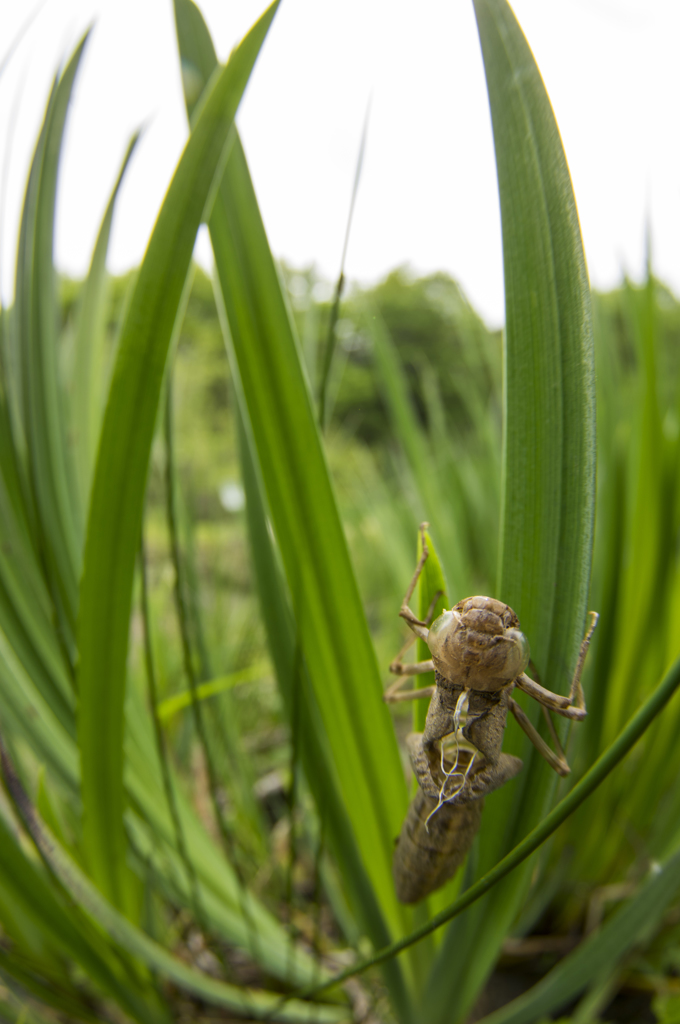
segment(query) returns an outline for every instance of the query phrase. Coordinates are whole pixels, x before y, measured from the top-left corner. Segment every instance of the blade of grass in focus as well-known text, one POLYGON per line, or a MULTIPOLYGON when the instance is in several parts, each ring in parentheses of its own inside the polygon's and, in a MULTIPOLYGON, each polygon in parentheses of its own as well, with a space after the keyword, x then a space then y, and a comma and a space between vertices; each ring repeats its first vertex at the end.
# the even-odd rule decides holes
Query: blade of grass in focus
MULTIPOLYGON (((324 728, 307 668, 297 649, 294 621, 280 566, 267 525, 262 489, 250 450, 250 445, 239 417, 240 440, 251 549, 260 594, 267 596, 262 602, 262 611, 273 661, 282 695, 291 718, 296 700, 298 708, 301 759, 311 791, 315 797, 322 827, 343 874, 354 913, 362 929, 376 946, 388 940, 389 933, 354 838, 340 794, 340 787, 324 738, 324 728)), ((390 964, 385 971, 386 981, 396 1005, 404 1007, 408 1004, 403 977, 396 964, 390 964)))
MULTIPOLYGON (((529 47, 506 0, 474 0, 485 68, 493 124, 502 218, 506 306, 501 547, 497 596, 513 607, 530 642, 533 660, 545 685, 561 693, 567 689, 584 630, 591 557, 594 501, 594 406, 590 296, 579 227, 569 174, 553 112, 529 47)), ((505 880, 450 927, 428 986, 427 1017, 432 1021, 451 1020, 449 1008, 455 992, 455 1021, 465 1017, 492 967, 502 941, 525 898, 533 863, 525 863, 520 876, 505 880)), ((524 768, 519 777, 488 798, 480 833, 480 872, 487 870, 546 813, 556 786, 550 770, 509 725, 503 749, 523 754, 524 768)))
MULTIPOLYGON (((288 581, 301 648, 307 662, 348 813, 367 869, 391 928, 400 928, 407 914, 396 902, 391 879, 391 843, 405 808, 405 787, 390 718, 382 699, 382 687, 331 490, 308 395, 290 330, 286 352, 281 344, 288 321, 282 306, 270 313, 281 320, 260 326, 234 319, 247 311, 238 298, 247 282, 234 282, 236 273, 261 258, 261 239, 250 226, 219 219, 220 193, 210 226, 236 361, 240 374, 241 398, 246 404, 267 489, 272 519, 288 581), (258 353, 255 340, 267 347, 258 353)), ((240 147, 236 139, 226 173, 229 216, 236 212, 251 220, 256 209, 240 147)), ((261 288, 278 304, 276 274, 271 261, 261 288)), ((268 313, 261 293, 249 303, 249 309, 268 313)))
POLYGON ((102 892, 117 906, 131 909, 125 854, 123 774, 123 706, 133 577, 140 532, 149 455, 170 338, 182 296, 198 227, 210 200, 213 181, 223 160, 235 112, 277 6, 273 3, 233 53, 226 67, 215 72, 160 212, 141 267, 124 324, 103 423, 91 498, 81 587, 78 629, 79 662, 79 735, 82 769, 83 826, 90 870, 102 892))
MULTIPOLYGON (((382 689, 321 446, 316 421, 291 322, 264 231, 240 141, 236 135, 209 222, 219 284, 218 305, 223 302, 232 368, 247 440, 255 453, 290 597, 301 656, 307 666, 339 786, 343 807, 379 906, 392 934, 405 928, 410 915, 397 903, 391 876, 391 846, 406 808, 406 794, 400 761, 389 715, 382 701, 382 689)), ((194 5, 183 0, 175 5, 184 74, 193 81, 207 81, 216 58, 208 32, 194 5)), ((403 998, 397 1010, 405 1020, 411 1011, 403 998)))

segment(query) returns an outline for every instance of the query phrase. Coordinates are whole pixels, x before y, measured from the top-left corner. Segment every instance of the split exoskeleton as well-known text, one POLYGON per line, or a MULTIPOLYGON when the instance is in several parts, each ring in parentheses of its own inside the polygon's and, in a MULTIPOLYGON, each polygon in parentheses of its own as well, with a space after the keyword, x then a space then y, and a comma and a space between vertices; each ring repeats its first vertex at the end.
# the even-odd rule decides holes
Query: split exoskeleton
POLYGON ((530 661, 528 642, 511 607, 495 599, 481 596, 467 598, 439 616, 431 625, 417 617, 408 606, 428 555, 423 525, 421 529, 423 551, 399 612, 415 635, 426 642, 433 657, 426 661, 407 664, 402 661, 407 645, 389 669, 400 677, 385 693, 386 702, 432 697, 423 733, 410 733, 406 743, 420 790, 411 806, 395 851, 394 871, 397 893, 402 902, 416 902, 452 876, 464 857, 478 827, 483 797, 514 777, 522 768, 522 760, 501 750, 507 715, 509 710, 540 753, 561 776, 571 772, 550 716, 550 710, 577 722, 587 716, 580 679, 589 643, 598 617, 591 612, 591 622, 583 641, 568 696, 561 696, 544 688, 525 673, 530 661), (550 748, 511 695, 516 686, 542 704, 555 749, 550 748), (435 687, 404 691, 402 677, 435 672, 435 687), (444 815, 434 828, 437 816, 444 815), (443 741, 450 739, 448 751, 443 741), (412 876, 421 874, 419 883, 412 876))

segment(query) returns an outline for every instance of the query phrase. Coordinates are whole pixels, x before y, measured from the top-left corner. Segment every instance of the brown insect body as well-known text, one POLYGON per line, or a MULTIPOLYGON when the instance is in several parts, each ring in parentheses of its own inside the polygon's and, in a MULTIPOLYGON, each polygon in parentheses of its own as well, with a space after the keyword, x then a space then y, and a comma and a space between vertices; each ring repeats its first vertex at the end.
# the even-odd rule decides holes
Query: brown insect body
MULTIPOLYGON (((452 877, 463 863, 479 829, 484 802, 483 797, 465 804, 444 803, 437 810, 438 800, 428 796, 419 788, 409 807, 394 853, 393 862, 393 875, 397 897, 404 905, 418 902, 434 892, 452 877)), ((452 768, 452 762, 447 762, 447 771, 452 768)), ((440 772, 441 782, 445 776, 440 772)))
POLYGON ((502 786, 522 769, 522 760, 502 751, 503 735, 509 710, 541 754, 561 776, 571 772, 547 710, 574 720, 584 719, 586 712, 580 678, 589 642, 598 619, 595 612, 583 642, 568 697, 550 692, 524 673, 529 663, 529 644, 511 607, 493 598, 474 595, 444 612, 429 626, 414 615, 408 604, 428 554, 423 525, 421 529, 423 552, 399 613, 414 633, 428 644, 432 661, 404 665, 400 655, 389 668, 397 675, 416 675, 434 670, 436 686, 403 692, 400 680, 386 691, 385 700, 392 701, 431 697, 423 733, 410 733, 406 742, 419 790, 410 807, 394 852, 393 871, 398 898, 405 903, 417 902, 451 878, 463 861, 479 828, 484 796, 502 786), (547 744, 511 695, 516 686, 541 703, 556 751, 547 744), (455 741, 455 759, 444 759, 441 742, 450 735, 455 741))
POLYGON ((431 755, 436 752, 442 739, 456 731, 455 715, 465 691, 466 723, 461 734, 478 752, 474 772, 469 774, 459 792, 447 798, 447 802, 461 804, 477 799, 500 786, 518 773, 522 765, 521 759, 502 753, 501 749, 511 693, 517 679, 529 662, 529 643, 520 631, 517 616, 508 606, 492 598, 476 596, 460 602, 450 611, 446 611, 430 626, 427 639, 434 661, 436 686, 428 711, 424 732, 409 735, 407 744, 416 776, 425 794, 436 799, 442 794, 441 783, 433 776, 431 755))

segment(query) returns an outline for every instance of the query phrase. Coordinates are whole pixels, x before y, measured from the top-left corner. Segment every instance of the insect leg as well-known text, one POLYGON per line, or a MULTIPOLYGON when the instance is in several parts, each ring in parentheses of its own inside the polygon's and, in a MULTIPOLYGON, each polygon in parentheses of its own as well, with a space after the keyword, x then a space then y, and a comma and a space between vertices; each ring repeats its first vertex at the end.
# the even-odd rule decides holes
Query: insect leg
MULTIPOLYGON (((552 733, 559 749, 559 753, 555 753, 540 735, 522 709, 511 697, 508 706, 520 726, 539 752, 560 776, 567 776, 571 771, 553 727, 552 733)), ((550 716, 546 710, 546 718, 550 716)))
MULTIPOLYGON (((435 686, 424 687, 419 689, 404 690, 400 688, 404 685, 403 678, 399 678, 392 683, 383 694, 383 700, 388 703, 432 697, 435 691, 435 686)), ((404 671, 403 675, 412 675, 426 673, 432 671, 432 661, 402 667, 409 670, 408 672, 404 671)))
POLYGON ((389 667, 390 672, 397 675, 406 675, 423 673, 429 671, 433 671, 433 664, 430 659, 426 662, 420 662, 404 664, 403 657, 416 640, 415 634, 411 634, 407 639, 396 657, 391 663, 389 667), (429 668, 418 669, 417 665, 426 664, 432 666, 429 668))
MULTIPOLYGON (((407 623, 416 635, 426 641, 428 633, 428 623, 417 618, 409 606, 410 601, 425 563, 429 555, 429 551, 425 537, 425 532, 429 523, 422 523, 420 529, 422 548, 422 552, 415 571, 402 603, 399 614, 407 623)), ((432 602, 431 611, 435 609, 436 599, 432 602)))
POLYGON ((403 663, 403 656, 416 640, 416 635, 412 634, 408 639, 397 656, 389 667, 390 672, 400 677, 387 688, 383 695, 384 701, 388 703, 407 700, 431 697, 434 691, 433 686, 423 688, 416 690, 401 690, 404 684, 403 677, 424 674, 434 671, 432 659, 414 663, 403 663))
POLYGON ((581 684, 581 676, 585 659, 591 638, 598 621, 597 613, 591 612, 591 623, 582 642, 576 667, 570 690, 569 696, 561 696, 546 689, 523 673, 516 681, 517 686, 547 708, 567 718, 580 721, 586 717, 586 709, 584 696, 581 684))
MULTIPOLYGON (((425 531, 428 524, 424 523, 420 526, 422 541, 422 554, 402 604, 400 615, 406 619, 413 632, 389 667, 390 672, 400 677, 426 674, 435 671, 432 659, 414 663, 404 664, 403 657, 415 641, 416 636, 426 639, 429 625, 432 620, 437 602, 443 593, 439 591, 433 596, 424 621, 416 619, 408 605, 418 579, 429 553, 425 539, 425 531)), ((383 699, 387 702, 393 702, 431 697, 435 690, 434 686, 413 690, 402 690, 402 679, 398 679, 384 692, 383 699)))
POLYGON ((552 739, 557 751, 559 757, 561 757, 565 764, 568 764, 565 753, 557 733, 549 710, 542 704, 541 708, 552 739))
POLYGON ((577 707, 585 709, 585 701, 581 683, 581 677, 585 660, 591 639, 599 618, 598 613, 591 611, 589 614, 591 617, 590 625, 582 642, 576 667, 569 694, 570 703, 577 707))
POLYGON ((432 658, 424 661, 405 664, 398 662, 393 662, 390 666, 390 671, 395 674, 402 676, 425 674, 434 671, 434 663, 432 658))

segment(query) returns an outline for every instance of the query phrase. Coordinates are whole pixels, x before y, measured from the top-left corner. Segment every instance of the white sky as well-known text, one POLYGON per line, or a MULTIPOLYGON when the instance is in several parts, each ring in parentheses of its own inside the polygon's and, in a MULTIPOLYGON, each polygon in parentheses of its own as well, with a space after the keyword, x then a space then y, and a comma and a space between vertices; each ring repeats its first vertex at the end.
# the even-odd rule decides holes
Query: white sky
MULTIPOLYGON (((368 143, 346 267, 349 277, 371 282, 403 262, 421 273, 444 268, 460 281, 473 304, 493 326, 504 320, 499 210, 487 95, 471 0, 283 0, 240 108, 238 119, 273 252, 298 266, 314 262, 329 279, 337 276, 357 152, 367 103, 372 98, 368 143)), ((27 169, 54 71, 89 23, 95 25, 76 84, 59 187, 56 250, 57 265, 72 275, 85 274, 98 226, 130 133, 142 123, 148 124, 121 191, 110 251, 110 269, 116 274, 139 262, 188 131, 180 89, 171 0, 45 0, 0 81, 0 143, 4 220, 0 227, 0 283, 6 299, 12 293, 18 221, 27 169)), ((515 0, 513 7, 531 45, 553 103, 572 174, 592 283, 600 289, 616 286, 624 270, 637 279, 642 273, 645 218, 650 215, 656 274, 680 293, 680 133, 677 128, 680 91, 680 3, 676 0, 515 0)), ((222 60, 264 8, 267 0, 200 0, 222 60)), ((6 52, 37 0, 0 0, 0 56, 6 52)), ((196 251, 205 262, 208 246, 202 238, 196 251)))

